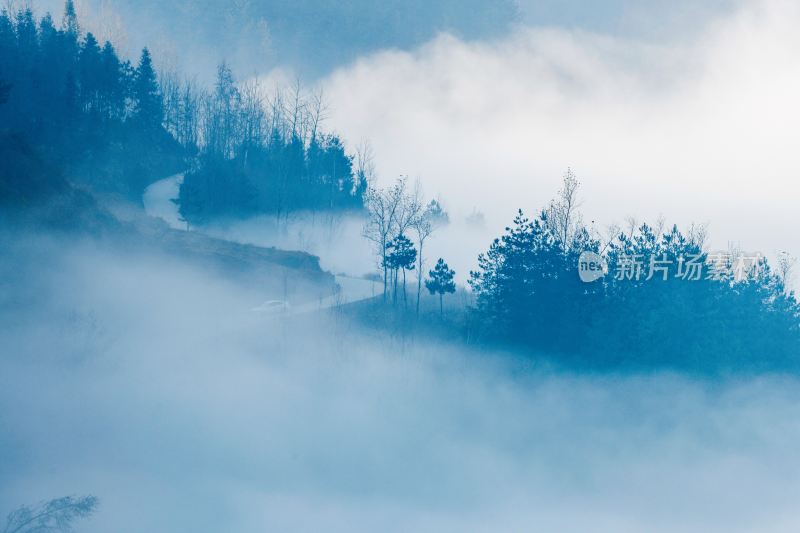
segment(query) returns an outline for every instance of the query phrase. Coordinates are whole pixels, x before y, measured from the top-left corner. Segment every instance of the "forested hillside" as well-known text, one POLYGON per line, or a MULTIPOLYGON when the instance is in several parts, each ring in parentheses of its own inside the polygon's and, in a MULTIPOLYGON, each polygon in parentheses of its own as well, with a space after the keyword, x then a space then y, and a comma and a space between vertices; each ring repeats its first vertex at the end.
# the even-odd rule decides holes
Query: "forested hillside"
MULTIPOLYGON (((105 237, 117 245, 185 258, 245 284, 257 283, 260 290, 283 291, 289 277, 306 292, 322 287, 327 291, 333 284, 333 277, 321 270, 318 258, 309 254, 248 246, 168 228, 163 222, 150 220, 137 208, 119 210, 120 206, 140 204, 143 191, 150 183, 190 167, 217 178, 205 168, 209 159, 198 159, 197 153, 206 154, 206 138, 222 165, 228 161, 217 149, 223 137, 209 124, 216 118, 197 120, 194 107, 176 118, 173 103, 165 92, 170 82, 158 76, 150 52, 144 48, 135 65, 119 57, 111 43, 99 44, 91 32, 82 32, 72 0, 66 1, 63 19, 57 24, 49 14, 37 20, 31 9, 0 10, 0 220, 3 239, 30 231, 51 231, 105 237)), ((320 133, 319 152, 327 153, 331 137, 320 133)), ((350 159, 342 154, 346 170, 350 159)))
MULTIPOLYGON (((142 50, 135 63, 119 57, 111 43, 99 43, 92 33, 82 31, 72 0, 67 0, 63 18, 57 23, 47 14, 38 20, 30 9, 0 12, 0 153, 4 162, 0 182, 0 203, 9 211, 47 206, 37 216, 51 225, 96 228, 113 226, 114 218, 94 201, 98 194, 119 196, 138 203, 145 186, 170 174, 183 173, 178 201, 180 215, 192 227, 222 219, 264 214, 281 223, 297 212, 354 212, 364 216, 364 234, 374 246, 376 263, 382 272, 385 303, 407 310, 411 285, 414 316, 420 316, 423 287, 438 300, 437 311, 443 317, 447 296, 457 290, 446 258, 429 257, 425 241, 448 221, 438 202, 425 200, 417 183, 413 188, 403 179, 384 191, 369 183, 373 171, 367 146, 350 155, 342 138, 323 129, 327 109, 321 94, 303 90, 299 84, 287 89, 262 86, 257 79, 239 82, 226 62, 218 66, 214 85, 207 88, 174 72, 159 75, 148 49, 142 50), (436 261, 436 268, 426 271, 426 260, 436 261)), ((794 367, 800 339, 800 307, 786 283, 790 265, 770 265, 762 255, 733 275, 743 256, 739 251, 712 252, 706 248, 701 231, 638 224, 604 239, 582 223, 575 209, 578 180, 568 171, 560 197, 532 220, 521 213, 480 259, 469 280, 476 305, 460 312, 470 340, 504 344, 594 364, 728 368, 758 366, 766 368, 794 367), (583 283, 578 276, 586 251, 605 262, 608 275, 593 283, 583 283), (704 273, 686 274, 690 264, 704 273)), ((191 239, 158 229, 148 235, 190 253, 199 247, 230 257, 280 262, 318 273, 320 266, 307 258, 257 253, 193 235, 191 239)))
POLYGON ((625 230, 615 228, 606 239, 584 224, 577 209, 578 180, 568 171, 560 194, 549 206, 530 219, 520 211, 506 230, 479 259, 479 268, 471 274, 470 284, 477 298, 471 325, 482 337, 536 352, 552 354, 563 361, 601 367, 676 368, 706 372, 800 369, 800 305, 787 283, 792 264, 781 257, 773 267, 762 254, 735 249, 712 250, 705 241, 705 228, 696 225, 683 232, 677 226, 632 224, 625 230))
POLYGON ((198 152, 195 166, 185 176, 180 193, 180 212, 188 222, 203 223, 220 216, 241 216, 257 213, 273 214, 279 220, 296 210, 357 210, 363 208, 363 198, 367 188, 367 175, 354 167, 353 157, 348 155, 339 136, 323 132, 324 106, 321 95, 304 95, 299 86, 289 91, 275 91, 267 94, 257 81, 236 85, 232 71, 224 64, 219 67, 215 88, 209 93, 193 94, 191 85, 173 88, 174 99, 168 100, 167 115, 169 125, 189 151, 198 152), (182 133, 188 128, 197 127, 188 138, 182 133))
MULTIPOLYGON (((145 186, 168 175, 188 170, 181 196, 181 212, 189 222, 200 223, 217 216, 261 212, 284 216, 293 210, 360 209, 367 182, 364 176, 359 179, 341 138, 322 130, 324 102, 296 92, 269 90, 254 83, 237 85, 230 69, 224 63, 219 67, 216 85, 208 90, 174 73, 159 75, 147 47, 142 50, 135 64, 118 56, 111 42, 99 43, 92 33, 82 31, 72 0, 66 1, 63 19, 57 24, 48 13, 38 20, 30 8, 0 11, 0 94, 5 103, 0 108, 2 130, 20 140, 4 137, 4 142, 24 142, 68 181, 99 193, 112 193, 138 203, 145 186)), ((13 169, 18 150, 11 150, 6 164, 13 169)))
POLYGON ((117 193, 131 199, 137 199, 146 185, 159 177, 179 170, 183 165, 183 150, 163 128, 161 122, 162 107, 157 79, 149 53, 145 49, 136 65, 120 59, 111 43, 99 43, 91 33, 82 34, 72 3, 68 1, 62 22, 57 25, 48 14, 37 21, 30 9, 0 12, 0 79, 5 88, 6 103, 0 107, 0 122, 4 130, 20 135, 49 162, 62 170, 66 178, 99 191, 117 193))
POLYGON ((800 367, 800 304, 789 284, 794 260, 783 253, 769 261, 763 254, 731 247, 717 251, 709 246, 706 226, 694 224, 683 230, 662 220, 652 224, 630 220, 626 228, 613 225, 605 232, 584 223, 580 211, 579 182, 573 171, 566 171, 559 195, 530 218, 520 209, 510 225, 480 256, 467 281, 471 291, 449 296, 458 291, 446 258, 428 257, 432 270, 424 271, 422 254, 428 237, 444 230, 436 215, 436 204, 427 205, 402 179, 388 189, 371 189, 367 199, 367 221, 364 234, 375 244, 374 250, 384 275, 384 296, 379 302, 353 307, 353 314, 371 324, 412 335, 419 334, 448 338, 458 331, 465 342, 491 347, 503 346, 536 360, 547 360, 558 365, 612 369, 669 369, 705 373, 768 371, 797 371, 800 367), (423 281, 426 289, 438 302, 420 305, 423 281), (412 274, 416 282, 407 298, 406 274, 412 274))

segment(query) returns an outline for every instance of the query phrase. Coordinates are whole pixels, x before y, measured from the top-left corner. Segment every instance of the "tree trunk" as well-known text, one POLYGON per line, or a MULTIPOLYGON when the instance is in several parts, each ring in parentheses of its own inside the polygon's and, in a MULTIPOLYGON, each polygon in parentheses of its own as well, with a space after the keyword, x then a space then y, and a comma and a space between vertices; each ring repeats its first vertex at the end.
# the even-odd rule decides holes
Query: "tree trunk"
POLYGON ((440 317, 443 318, 443 294, 441 293, 439 294, 440 298, 440 317))
POLYGON ((406 280, 406 270, 407 269, 403 268, 403 290, 404 304, 404 308, 408 307, 407 306, 407 301, 406 280))
POLYGON ((419 316, 420 308, 421 291, 422 281, 423 271, 422 273, 423 263, 423 258, 422 254, 423 248, 423 241, 419 241, 418 267, 418 277, 417 295, 416 304, 416 315, 419 316))
POLYGON ((397 269, 394 269, 393 274, 393 304, 397 303, 397 269))
POLYGON ((384 303, 387 299, 388 283, 388 270, 386 264, 386 254, 385 249, 386 251, 385 241, 382 244, 383 253, 382 251, 382 261, 381 265, 383 272, 383 297, 384 303))

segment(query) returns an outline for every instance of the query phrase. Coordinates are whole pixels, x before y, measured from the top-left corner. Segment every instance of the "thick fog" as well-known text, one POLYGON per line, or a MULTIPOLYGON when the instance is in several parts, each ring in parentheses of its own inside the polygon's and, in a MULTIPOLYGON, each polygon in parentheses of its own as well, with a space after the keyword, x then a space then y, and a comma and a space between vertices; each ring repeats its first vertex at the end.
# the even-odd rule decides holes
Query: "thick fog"
MULTIPOLYGON (((430 196, 440 196, 455 221, 464 221, 475 209, 487 215, 486 230, 474 235, 475 227, 452 228, 458 235, 439 234, 432 244, 435 255, 454 255, 453 264, 462 275, 475 266, 475 258, 512 218, 517 207, 536 212, 552 197, 567 166, 573 167, 582 183, 582 208, 586 222, 602 232, 613 223, 624 225, 628 216, 652 222, 662 215, 668 222, 709 224, 710 247, 722 249, 732 245, 774 258, 781 250, 800 256, 800 243, 792 227, 796 188, 792 175, 800 166, 790 141, 800 81, 796 32, 800 9, 786 0, 713 0, 664 3, 617 0, 611 3, 516 1, 516 14, 475 24, 486 5, 481 2, 452 18, 449 3, 436 3, 426 25, 414 25, 415 14, 401 10, 388 19, 418 29, 411 38, 387 31, 355 41, 344 25, 322 44, 318 65, 302 65, 314 53, 290 54, 320 39, 307 39, 292 17, 307 18, 313 2, 288 11, 281 2, 209 3, 204 10, 187 0, 166 14, 162 4, 85 0, 77 3, 84 27, 110 39, 134 59, 140 46, 154 48, 160 69, 180 69, 210 83, 218 60, 233 62, 240 80, 262 75, 268 87, 277 80, 290 84, 299 73, 308 84, 323 87, 329 104, 328 125, 345 138, 351 151, 360 140, 370 139, 382 184, 402 174, 421 180, 430 196), (274 21, 262 40, 247 23, 257 14, 274 21), (343 43, 354 46, 341 56, 325 55, 343 43), (213 29, 234 40, 206 38, 213 29)), ((348 24, 381 21, 381 8, 359 9, 356 1, 317 15, 330 26, 349 9, 357 13, 348 24)), ((60 16, 61 0, 38 0, 33 6, 60 16)), ((326 264, 344 271, 352 255, 326 264)), ((370 263, 357 251, 358 265, 370 263)))
MULTIPOLYGON (((346 0, 334 2, 321 2, 317 0, 174 0, 166 3, 153 0, 74 0, 85 29, 104 39, 110 38, 125 54, 135 57, 142 46, 149 46, 160 59, 162 68, 179 68, 206 81, 212 81, 217 63, 224 60, 244 75, 258 74, 279 67, 309 80, 325 75, 334 67, 350 62, 363 53, 388 48, 408 49, 423 43, 444 30, 470 39, 500 35, 523 15, 513 0, 435 0, 431 1, 409 0, 346 0)), ((58 21, 63 10, 64 0, 11 0, 11 4, 30 4, 41 12, 50 11, 58 21)))
MULTIPOLYGON (((380 268, 374 244, 363 237, 364 217, 355 215, 335 215, 303 214, 296 217, 288 224, 277 229, 273 217, 265 216, 217 222, 204 227, 203 231, 211 235, 241 243, 263 246, 274 246, 285 249, 307 251, 320 257, 321 266, 325 269, 338 274, 361 277, 375 274, 380 268)), ((477 263, 477 254, 490 243, 494 236, 484 224, 472 224, 464 219, 458 219, 436 230, 425 244, 423 276, 432 267, 438 257, 445 257, 456 270, 456 280, 466 286, 470 270, 475 270, 477 263)), ((415 280, 417 275, 415 271, 408 274, 415 280)))
POLYGON ((795 379, 775 377, 711 382, 667 375, 578 375, 524 362, 509 353, 479 353, 457 344, 433 344, 361 330, 338 313, 301 315, 286 319, 252 316, 253 289, 235 285, 172 259, 121 251, 107 245, 28 239, 24 244, 4 242, 8 260, 2 263, 0 390, 0 510, 65 494, 96 494, 101 501, 97 515, 80 525, 83 531, 548 531, 796 531, 800 518, 794 498, 800 484, 796 444, 800 434, 800 397, 795 379))
POLYGON ((711 246, 725 249, 729 243, 770 255, 782 250, 800 255, 800 241, 794 229, 800 160, 793 144, 792 125, 799 120, 796 96, 800 90, 800 44, 796 30, 800 17, 798 3, 779 0, 750 0, 731 10, 712 11, 694 32, 644 37, 591 31, 577 27, 521 27, 503 39, 469 42, 445 35, 413 51, 387 51, 370 55, 335 73, 325 82, 332 109, 331 122, 350 139, 368 138, 372 142, 381 176, 387 182, 400 174, 421 178, 430 194, 440 194, 446 206, 458 213, 482 210, 496 233, 513 218, 516 207, 537 211, 550 199, 568 165, 582 181, 582 209, 587 223, 594 221, 599 231, 630 216, 653 222, 660 214, 678 224, 709 223, 711 246))
MULTIPOLYGON (((669 372, 588 371, 594 361, 560 367, 551 353, 524 354, 465 342, 460 321, 493 319, 464 308, 465 292, 444 296, 451 307, 415 315, 396 301, 363 313, 335 304, 373 296, 383 288, 362 278, 377 271, 375 250, 362 236, 363 218, 350 214, 295 211, 279 226, 271 216, 212 221, 185 234, 170 231, 112 194, 75 207, 121 220, 44 231, 49 219, 5 217, 0 236, 0 521, 17 507, 67 495, 96 495, 100 508, 77 528, 87 532, 496 532, 796 532, 800 527, 800 455, 800 384, 795 376, 747 373, 739 362, 760 361, 759 353, 732 354, 736 376, 707 376, 669 372), (200 237, 198 231, 233 241, 314 253, 345 288, 334 291, 333 276, 317 271, 313 257, 241 249, 200 237), (386 316, 410 321, 386 328, 386 316)), ((296 6, 283 23, 304 21, 315 2, 201 2, 166 3, 88 0, 78 3, 82 23, 133 57, 144 43, 157 50, 158 67, 213 76, 214 64, 224 56, 253 76, 286 81, 307 68, 329 99, 328 126, 352 148, 367 138, 374 149, 378 187, 404 175, 442 203, 451 220, 425 243, 426 273, 438 256, 446 258, 462 288, 478 256, 522 207, 532 215, 552 198, 568 165, 578 173, 583 220, 599 232, 630 215, 642 220, 710 223, 710 248, 734 242, 749 251, 800 253, 800 238, 794 229, 800 160, 793 144, 800 89, 800 7, 787 0, 679 0, 670 11, 654 1, 614 0, 606 10, 577 0, 565 2, 519 0, 514 16, 480 21, 482 10, 459 9, 459 2, 439 1, 429 24, 408 36, 366 34, 360 42, 345 28, 334 28, 316 61, 277 60, 274 51, 293 46, 297 54, 318 41, 312 23, 297 37, 238 24, 265 6, 296 6), (281 38, 251 43, 258 34, 281 38)), ((159 180, 144 193, 144 209, 179 229, 176 176, 159 180)), ((392 3, 354 1, 327 6, 351 25, 380 21, 392 3), (357 18, 347 10, 378 6, 357 18)), ((630 330, 644 340, 656 329, 680 335, 658 321, 630 330)), ((415 12, 393 18, 401 35, 407 21, 429 16, 415 12)), ((60 0, 38 2, 60 18, 60 0)), ((718 330, 737 336, 735 321, 718 330)), ((508 340, 486 336, 493 347, 508 340)), ((726 360, 721 349, 710 360, 726 360)))
MULTIPOLYGON (((153 50, 163 68, 179 68, 207 81, 211 81, 217 62, 225 60, 244 75, 261 74, 276 68, 311 81, 368 53, 384 49, 412 49, 445 32, 470 40, 498 38, 517 25, 576 28, 649 38, 691 34, 697 31, 709 17, 732 10, 741 0, 675 0, 667 4, 654 0, 611 0, 601 3, 584 0, 431 0, 425 1, 405 0, 321 2, 314 0, 259 0, 221 1, 175 0, 167 3, 147 0, 74 0, 84 27, 102 40, 111 39, 124 55, 136 58, 140 47, 147 46, 153 50)), ((30 5, 41 14, 48 10, 58 22, 63 10, 64 0, 10 0, 10 5, 30 5)))
MULTIPOLYGON (((358 277, 373 275, 380 269, 375 246, 364 237, 364 216, 352 213, 327 212, 299 212, 278 223, 275 217, 269 215, 221 219, 195 229, 210 235, 240 243, 305 251, 319 257, 322 268, 334 273, 358 277)), ((476 268, 478 254, 495 237, 494 228, 488 227, 482 219, 473 212, 463 213, 455 211, 447 224, 436 228, 425 244, 423 276, 439 257, 447 257, 450 264, 455 268, 457 282, 466 285, 471 270, 476 268)), ((180 178, 179 174, 159 181, 149 187, 142 196, 146 214, 162 219, 175 229, 187 230, 187 223, 181 219, 176 202, 180 178)), ((417 272, 410 274, 415 279, 417 272)))

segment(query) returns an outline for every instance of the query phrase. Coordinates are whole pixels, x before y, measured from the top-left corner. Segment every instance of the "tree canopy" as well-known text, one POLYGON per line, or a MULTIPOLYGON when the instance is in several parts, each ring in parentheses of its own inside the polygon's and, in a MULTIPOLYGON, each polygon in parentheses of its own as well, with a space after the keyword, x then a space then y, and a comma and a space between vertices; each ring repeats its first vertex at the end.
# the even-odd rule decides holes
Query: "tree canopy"
POLYGON ((646 224, 616 234, 601 248, 601 240, 580 223, 576 212, 554 224, 552 207, 530 220, 520 210, 512 223, 479 259, 479 268, 471 274, 470 284, 476 295, 476 319, 486 337, 506 341, 531 350, 577 358, 598 365, 663 366, 726 369, 761 367, 778 368, 797 367, 800 342, 800 307, 793 293, 786 290, 785 279, 773 270, 764 257, 750 257, 738 251, 710 252, 704 248, 703 233, 695 228, 685 234, 676 226, 659 231, 646 224), (608 274, 593 283, 583 283, 577 273, 582 252, 590 252, 608 263, 608 274))
POLYGON ((6 101, 0 108, 0 123, 6 131, 21 135, 53 164, 62 169, 67 178, 98 191, 118 193, 138 200, 146 184, 178 170, 185 165, 184 150, 162 126, 160 119, 159 87, 149 54, 144 50, 138 69, 118 57, 112 44, 107 42, 101 47, 93 33, 82 34, 73 3, 68 0, 60 28, 56 28, 49 13, 37 21, 30 8, 0 10, 0 88, 6 101), (146 129, 135 119, 138 115, 146 118, 151 127, 146 129))
POLYGON ((259 213, 275 214, 279 220, 298 210, 361 210, 368 179, 354 169, 354 157, 348 153, 342 138, 321 128, 327 111, 321 93, 308 94, 299 87, 269 93, 255 82, 239 84, 225 62, 219 66, 215 86, 206 89, 172 71, 158 72, 156 60, 145 47, 134 64, 118 56, 112 42, 99 43, 93 33, 83 33, 72 0, 65 3, 63 20, 57 29, 49 13, 37 20, 31 8, 8 8, 0 11, 0 102, 0 124, 9 131, 22 135, 62 170, 67 178, 97 191, 118 193, 138 202, 145 187, 156 180, 184 170, 188 171, 180 195, 181 213, 188 222, 201 223, 215 217, 259 213))

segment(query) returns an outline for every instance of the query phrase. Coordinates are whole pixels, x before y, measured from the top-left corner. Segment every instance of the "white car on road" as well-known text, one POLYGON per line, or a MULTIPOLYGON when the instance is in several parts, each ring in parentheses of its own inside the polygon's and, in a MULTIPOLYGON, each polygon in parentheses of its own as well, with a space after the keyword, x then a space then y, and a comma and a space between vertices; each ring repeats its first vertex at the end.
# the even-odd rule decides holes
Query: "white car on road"
POLYGON ((269 315, 286 313, 289 309, 290 306, 288 302, 281 300, 269 300, 251 310, 256 313, 269 315))

